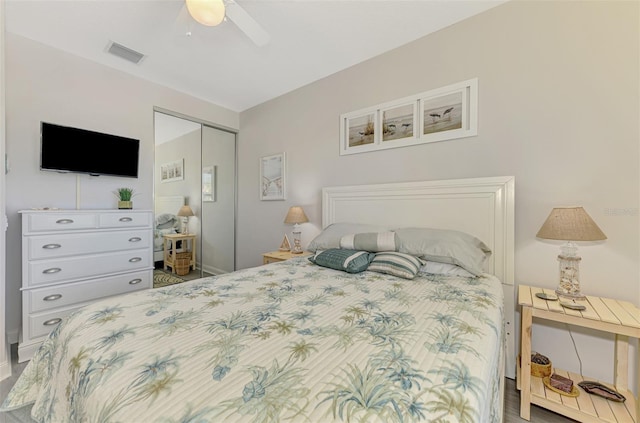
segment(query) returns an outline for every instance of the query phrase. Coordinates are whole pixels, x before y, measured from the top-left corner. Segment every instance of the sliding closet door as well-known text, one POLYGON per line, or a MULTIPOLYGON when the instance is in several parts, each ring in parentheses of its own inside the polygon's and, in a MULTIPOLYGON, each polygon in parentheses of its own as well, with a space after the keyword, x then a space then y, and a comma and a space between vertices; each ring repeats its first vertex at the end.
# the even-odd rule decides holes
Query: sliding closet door
POLYGON ((236 139, 235 134, 203 125, 202 130, 202 208, 202 226, 201 230, 202 248, 202 268, 205 272, 217 274, 235 271, 235 250, 236 158, 236 139))

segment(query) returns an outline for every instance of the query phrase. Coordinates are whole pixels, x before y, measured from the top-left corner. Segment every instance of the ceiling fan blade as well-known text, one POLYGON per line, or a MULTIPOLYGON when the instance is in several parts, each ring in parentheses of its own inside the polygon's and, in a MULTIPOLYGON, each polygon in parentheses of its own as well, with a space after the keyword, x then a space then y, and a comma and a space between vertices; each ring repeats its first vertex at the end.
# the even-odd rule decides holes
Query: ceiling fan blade
POLYGON ((243 8, 234 1, 230 1, 226 2, 226 16, 237 26, 258 46, 265 46, 270 40, 270 36, 243 8))

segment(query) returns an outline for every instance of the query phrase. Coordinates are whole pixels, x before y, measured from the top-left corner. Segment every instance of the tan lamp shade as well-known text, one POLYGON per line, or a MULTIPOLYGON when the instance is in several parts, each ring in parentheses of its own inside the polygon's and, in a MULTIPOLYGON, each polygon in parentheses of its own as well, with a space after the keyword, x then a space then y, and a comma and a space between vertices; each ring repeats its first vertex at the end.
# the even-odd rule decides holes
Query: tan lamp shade
POLYGON ((536 235, 538 238, 554 240, 579 241, 595 241, 608 239, 606 236, 582 207, 559 207, 553 209, 548 217, 536 235))
POLYGON ((195 216, 190 206, 186 205, 185 205, 181 207, 177 214, 177 216, 186 217, 195 216))
POLYGON ((285 218, 284 223, 293 224, 307 223, 309 221, 302 207, 300 206, 291 206, 285 218))

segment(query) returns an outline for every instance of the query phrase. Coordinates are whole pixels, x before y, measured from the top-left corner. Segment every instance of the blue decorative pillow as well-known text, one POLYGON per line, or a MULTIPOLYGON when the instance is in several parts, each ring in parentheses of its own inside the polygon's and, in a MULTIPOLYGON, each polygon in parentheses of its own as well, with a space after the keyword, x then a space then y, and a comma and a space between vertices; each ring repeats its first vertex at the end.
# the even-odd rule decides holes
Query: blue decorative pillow
POLYGON ((369 267, 368 270, 380 273, 388 274, 406 279, 412 279, 416 276, 424 262, 418 258, 408 254, 396 252, 381 252, 376 254, 369 267))
POLYGON ((321 266, 343 271, 350 273, 358 273, 367 270, 371 261, 375 256, 375 254, 364 251, 353 250, 349 249, 327 249, 329 250, 318 251, 313 255, 308 258, 311 262, 321 266))

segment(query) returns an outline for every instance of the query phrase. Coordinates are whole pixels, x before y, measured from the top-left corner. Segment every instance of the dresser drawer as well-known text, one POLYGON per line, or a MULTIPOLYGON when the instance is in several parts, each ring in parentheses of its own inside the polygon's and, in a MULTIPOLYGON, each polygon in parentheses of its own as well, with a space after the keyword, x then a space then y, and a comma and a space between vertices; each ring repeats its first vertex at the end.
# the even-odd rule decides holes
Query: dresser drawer
POLYGON ((95 279, 89 281, 49 286, 41 288, 31 289, 24 292, 28 299, 27 310, 28 313, 35 313, 106 297, 136 291, 152 287, 152 270, 146 270, 144 271, 124 274, 105 278, 95 279))
POLYGON ((23 286, 27 287, 64 282, 71 282, 108 274, 122 272, 140 270, 147 268, 152 268, 151 250, 148 248, 121 252, 95 255, 91 255, 27 262, 27 280, 23 280, 23 286))
POLYGON ((138 229, 140 230, 122 231, 98 232, 90 234, 84 233, 38 235, 25 238, 28 246, 28 260, 35 260, 68 256, 127 250, 145 248, 151 247, 151 230, 138 229))
POLYGON ((99 224, 100 228, 114 228, 137 227, 152 227, 152 217, 151 213, 129 212, 121 212, 119 213, 103 213, 99 215, 99 224))
POLYGON ((68 212, 69 213, 49 212, 44 212, 35 214, 28 214, 24 216, 24 229, 27 233, 53 231, 69 231, 87 229, 92 229, 98 226, 98 214, 88 214, 68 212))
POLYGON ((30 315, 26 315, 27 320, 28 338, 31 339, 48 335, 51 331, 55 329, 62 320, 73 312, 80 308, 85 304, 77 306, 54 310, 45 313, 30 315))

